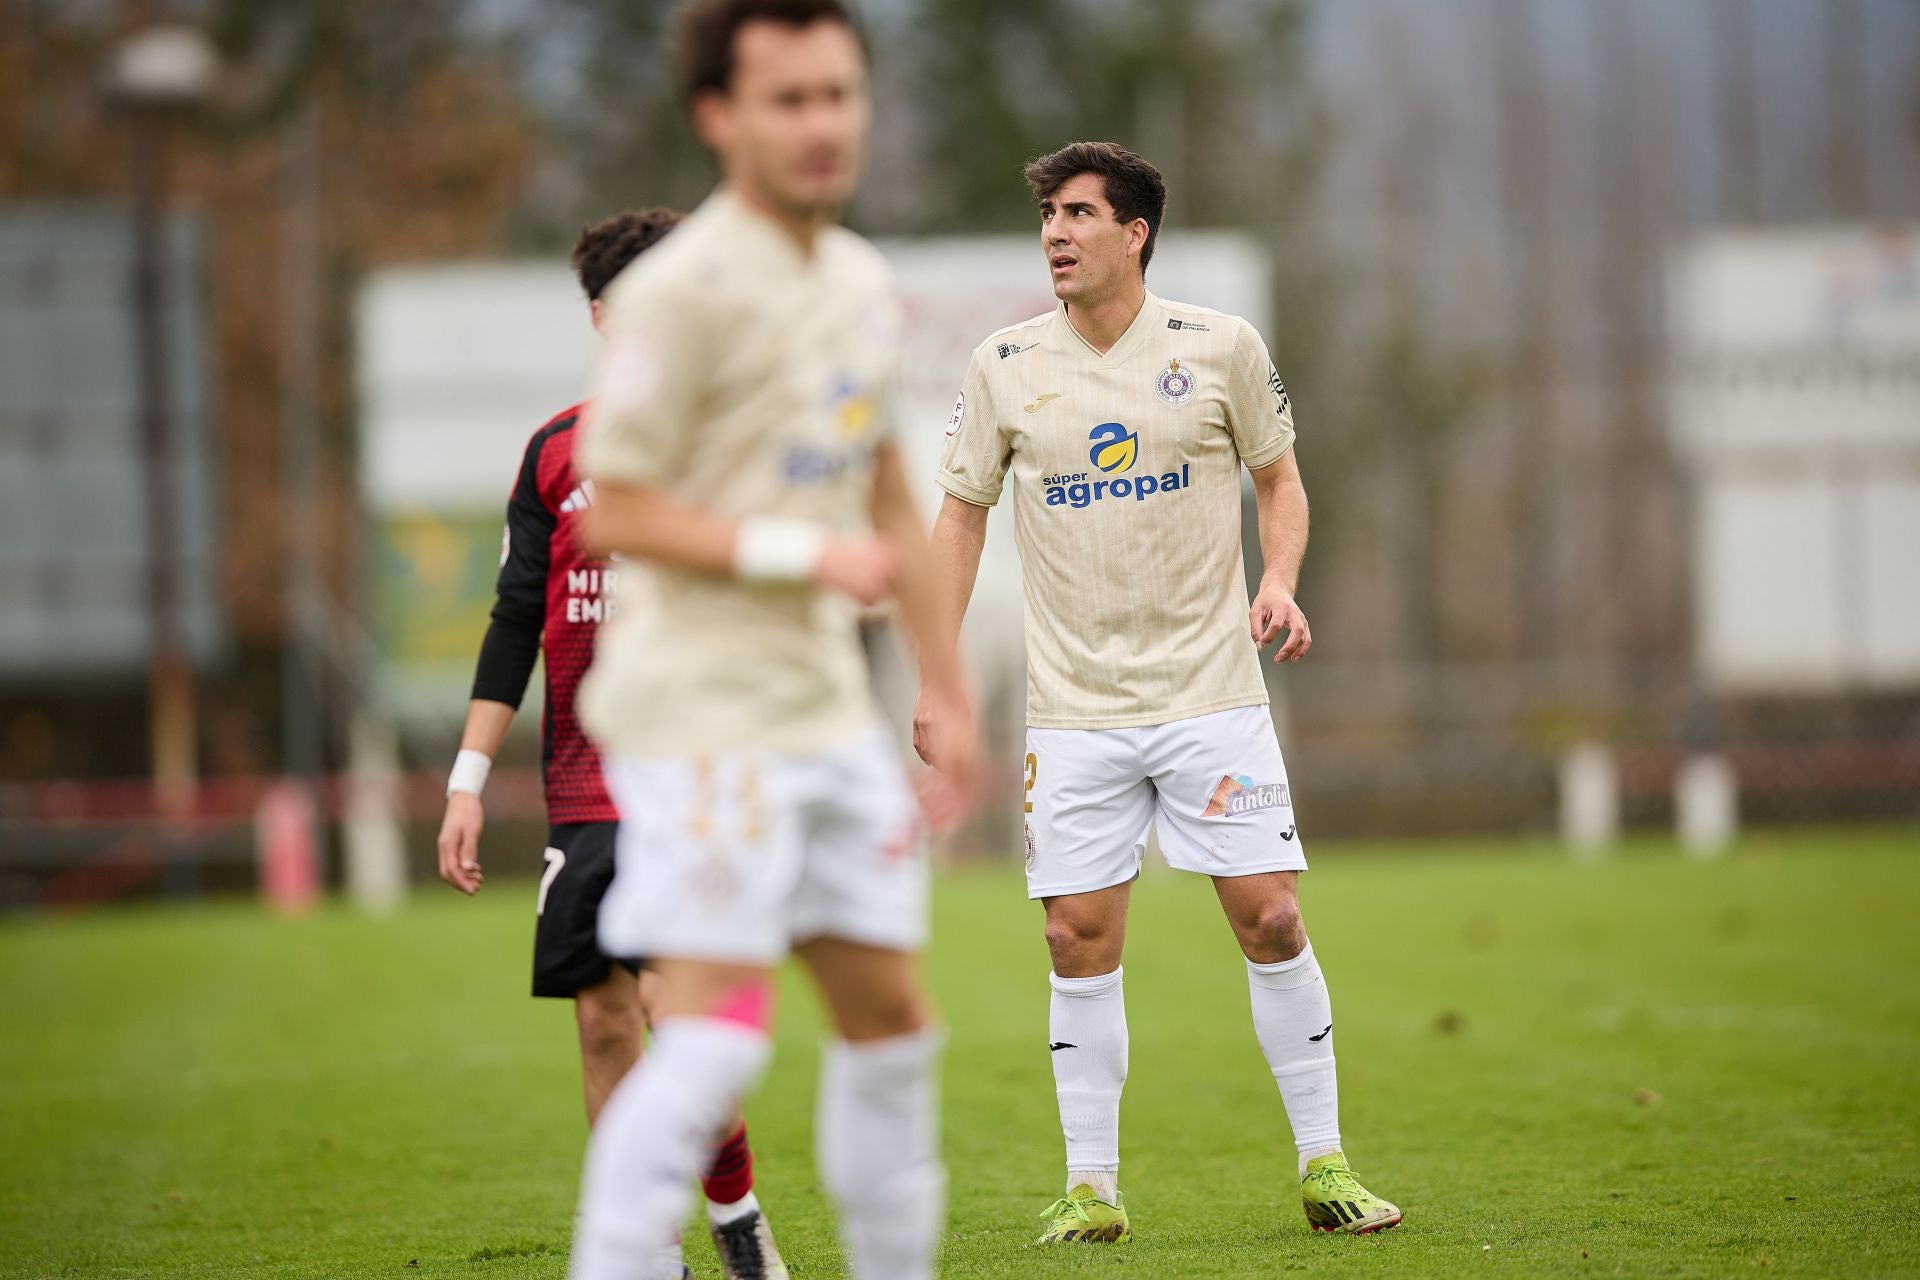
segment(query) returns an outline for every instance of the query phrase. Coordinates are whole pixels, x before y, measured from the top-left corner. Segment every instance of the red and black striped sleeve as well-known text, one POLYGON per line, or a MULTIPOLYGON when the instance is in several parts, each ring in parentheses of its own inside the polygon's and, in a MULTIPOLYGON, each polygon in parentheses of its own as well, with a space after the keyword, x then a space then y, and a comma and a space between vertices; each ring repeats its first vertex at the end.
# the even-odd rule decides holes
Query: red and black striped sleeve
POLYGON ((545 621, 551 543, 558 519, 540 495, 539 467, 542 450, 552 433, 544 430, 529 441, 507 510, 505 539, 491 620, 482 644, 471 697, 520 707, 539 653, 545 621))

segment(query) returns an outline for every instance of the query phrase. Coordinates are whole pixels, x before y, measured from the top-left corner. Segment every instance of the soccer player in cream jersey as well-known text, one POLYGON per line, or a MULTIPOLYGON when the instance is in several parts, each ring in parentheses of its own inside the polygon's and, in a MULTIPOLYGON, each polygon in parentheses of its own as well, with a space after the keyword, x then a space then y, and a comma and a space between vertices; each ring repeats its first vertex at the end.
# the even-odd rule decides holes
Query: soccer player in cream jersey
MULTIPOLYGON (((1025 577, 1028 710, 1026 867, 1030 897, 1043 901, 1052 963, 1049 1039, 1068 1166, 1066 1194, 1049 1209, 1042 1241, 1125 1242, 1132 1228, 1118 1188, 1120 1099, 1128 1063, 1121 960, 1128 904, 1151 825, 1171 866, 1209 876, 1246 960, 1255 1035, 1276 1079, 1297 1147, 1306 1218, 1314 1229, 1365 1233, 1398 1224, 1401 1212, 1360 1185, 1340 1150, 1330 998, 1301 920, 1296 881, 1306 865, 1259 663, 1261 648, 1285 635, 1274 660, 1299 661, 1312 641, 1294 592, 1309 525, 1288 397, 1258 333, 1241 318, 1153 296, 1143 281, 1166 203, 1163 179, 1146 160, 1112 143, 1077 143, 1030 163, 1024 174, 1040 207, 1042 244, 1059 307, 992 335, 973 352, 937 476, 946 494, 932 537, 946 624, 957 631, 977 573, 987 513, 1014 472, 1016 537, 1025 577), (1254 477, 1264 571, 1256 598, 1247 601, 1240 549, 1241 465, 1254 477)), ((940 765, 939 699, 923 697, 915 728, 923 757, 940 765)))
POLYGON ((813 972, 834 1028, 821 1075, 816 1141, 823 1184, 838 1203, 850 1275, 870 1280, 931 1277, 945 1209, 933 1076, 939 1041, 918 967, 928 908, 922 813, 872 701, 856 628, 858 607, 896 596, 941 723, 936 753, 959 764, 955 776, 930 775, 923 816, 936 823, 962 808, 975 738, 950 629, 939 626, 922 528, 892 431, 900 310, 885 260, 833 217, 853 192, 871 114, 864 44, 838 0, 695 0, 680 16, 678 67, 699 136, 719 157, 724 184, 666 240, 622 275, 606 294, 602 363, 575 465, 596 486, 583 533, 590 547, 639 559, 620 575, 618 612, 603 628, 581 699, 620 817, 614 879, 600 910, 599 944, 610 955, 647 955, 657 970, 651 1050, 611 1094, 590 1139, 572 1273, 576 1280, 679 1280, 675 1235, 690 1203, 688 1181, 770 1056, 771 971, 791 950, 813 972))
MULTIPOLYGON (((574 475, 573 456, 584 406, 577 405, 552 417, 529 439, 507 509, 496 601, 479 656, 468 716, 452 776, 439 842, 441 877, 466 894, 478 894, 484 883, 479 846, 485 824, 484 785, 525 692, 537 658, 545 660, 545 693, 541 757, 549 825, 543 875, 537 893, 532 985, 534 995, 574 1001, 587 1117, 591 1128, 610 1092, 641 1055, 648 983, 637 960, 607 956, 597 945, 598 912, 612 878, 617 812, 606 788, 600 757, 579 723, 576 702, 615 575, 610 566, 583 553, 577 536, 591 499, 591 487, 574 475)), ((786 1280, 788 1274, 753 1190, 752 1154, 743 1120, 715 1148, 702 1180, 708 1201, 709 1229, 727 1280, 786 1280)), ((682 216, 665 208, 626 211, 583 230, 572 256, 595 330, 600 328, 605 290, 631 262, 671 232, 682 216)))

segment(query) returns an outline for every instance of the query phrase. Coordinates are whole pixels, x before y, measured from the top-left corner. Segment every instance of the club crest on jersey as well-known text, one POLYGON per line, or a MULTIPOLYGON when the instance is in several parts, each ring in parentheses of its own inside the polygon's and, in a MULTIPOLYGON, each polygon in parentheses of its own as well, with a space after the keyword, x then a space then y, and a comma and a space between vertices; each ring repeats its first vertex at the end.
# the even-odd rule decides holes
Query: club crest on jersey
POLYGON ((1137 432, 1130 432, 1122 423, 1110 422, 1099 425, 1090 432, 1089 438, 1093 445, 1089 455, 1091 464, 1100 471, 1109 474, 1125 472, 1131 468, 1137 457, 1137 432))
POLYGON ((1191 399, 1196 387, 1195 376, 1176 359, 1170 360, 1168 368, 1159 375, 1156 386, 1157 394, 1163 402, 1176 407, 1183 405, 1191 399))
POLYGON ((1285 783, 1254 783, 1249 776, 1222 776, 1201 816, 1207 818, 1238 815, 1260 810, 1290 806, 1289 788, 1285 783))

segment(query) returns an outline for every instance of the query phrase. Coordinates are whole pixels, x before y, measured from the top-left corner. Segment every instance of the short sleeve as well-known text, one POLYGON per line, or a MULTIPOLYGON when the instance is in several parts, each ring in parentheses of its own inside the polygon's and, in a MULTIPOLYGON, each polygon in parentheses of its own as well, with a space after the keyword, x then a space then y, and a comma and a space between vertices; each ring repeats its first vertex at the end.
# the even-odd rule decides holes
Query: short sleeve
POLYGON ((1229 373, 1228 404, 1231 430, 1239 456, 1250 469, 1257 469, 1275 462, 1293 446, 1295 434, 1289 397, 1264 343, 1252 325, 1241 324, 1229 373))
POLYGON ((607 292, 602 319, 604 340, 593 380, 592 402, 586 413, 574 465, 581 477, 623 484, 655 486, 678 472, 682 454, 693 433, 695 410, 700 401, 702 371, 708 363, 697 358, 698 335, 692 332, 694 309, 677 306, 652 279, 628 275, 607 292))
POLYGON ((997 504, 1012 455, 1011 438, 993 404, 980 354, 976 351, 970 362, 962 388, 948 423, 938 478, 943 490, 978 507, 997 504))

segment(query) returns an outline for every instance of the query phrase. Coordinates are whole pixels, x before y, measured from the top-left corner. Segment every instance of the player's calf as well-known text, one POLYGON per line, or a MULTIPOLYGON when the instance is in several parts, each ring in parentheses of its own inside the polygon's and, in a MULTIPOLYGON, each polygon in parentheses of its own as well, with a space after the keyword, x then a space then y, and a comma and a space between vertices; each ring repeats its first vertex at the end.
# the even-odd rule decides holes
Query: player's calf
POLYGON ((713 1134, 720 1132, 771 1056, 768 979, 763 971, 683 962, 673 972, 677 982, 663 982, 662 1013, 651 1052, 613 1093, 590 1142, 582 1196, 581 1222, 571 1269, 574 1280, 614 1280, 632 1275, 629 1259, 660 1256, 672 1243, 684 1218, 692 1176, 708 1165, 713 1134))
POLYGON ((583 1072, 583 1088, 590 1127, 595 1124, 609 1094, 637 1061, 641 1050, 644 1023, 634 978, 616 967, 606 980, 577 992, 575 999, 575 1015, 583 1072))
POLYGON ((826 1048, 821 1076, 817 1152, 823 1183, 838 1204, 851 1275, 857 1280, 930 1280, 946 1212, 946 1174, 938 1156, 936 1067, 942 1037, 931 1027, 880 1041, 831 1041, 826 1048))

